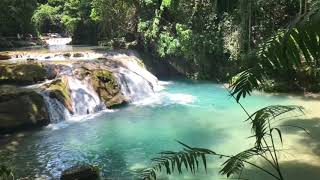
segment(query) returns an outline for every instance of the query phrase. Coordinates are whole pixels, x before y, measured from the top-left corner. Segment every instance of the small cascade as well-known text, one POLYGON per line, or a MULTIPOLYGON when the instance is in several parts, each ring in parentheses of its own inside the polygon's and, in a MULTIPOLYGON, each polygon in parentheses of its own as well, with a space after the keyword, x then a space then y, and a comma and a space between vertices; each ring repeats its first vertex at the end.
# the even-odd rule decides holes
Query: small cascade
POLYGON ((128 59, 120 60, 120 61, 122 65, 121 66, 116 68, 114 72, 114 74, 117 79, 119 84, 120 84, 123 95, 129 98, 132 102, 140 100, 149 96, 153 95, 156 90, 157 92, 160 88, 158 83, 158 79, 152 74, 148 71, 135 59, 137 57, 132 57, 128 59))
POLYGON ((47 92, 42 92, 41 94, 43 97, 47 106, 51 123, 58 123, 67 119, 70 117, 69 111, 65 108, 63 104, 56 99, 55 98, 51 98, 47 92))
MULTIPOLYGON (((72 112, 72 116, 76 116, 81 117, 88 114, 96 113, 107 108, 104 102, 98 94, 92 84, 92 74, 89 72, 98 69, 107 69, 111 71, 120 87, 122 95, 124 96, 125 101, 138 102, 146 98, 153 97, 161 88, 157 78, 146 69, 141 62, 134 57, 129 57, 127 58, 102 60, 90 62, 91 61, 75 62, 67 64, 50 64, 45 65, 49 79, 54 79, 48 82, 48 84, 56 80, 63 79, 63 81, 58 81, 58 86, 64 90, 58 89, 58 91, 66 92, 62 98, 66 98, 67 102, 61 102, 61 96, 56 97, 54 98, 49 96, 49 92, 44 88, 42 94, 48 106, 50 117, 52 123, 57 123, 64 120, 72 119, 69 111, 72 112), (79 75, 80 69, 87 69, 90 75, 84 74, 79 75)), ((75 52, 70 55, 75 56, 75 52)), ((102 80, 101 83, 105 83, 102 80)))
POLYGON ((120 84, 123 95, 127 97, 132 101, 136 101, 148 96, 152 95, 154 92, 152 85, 141 76, 130 70, 120 67, 115 74, 116 78, 118 79, 118 83, 120 84))
POLYGON ((57 46, 66 45, 72 41, 72 38, 50 38, 46 40, 46 43, 50 46, 57 46))
POLYGON ((84 115, 94 113, 102 110, 106 108, 105 105, 100 99, 98 95, 94 90, 91 84, 86 79, 82 81, 70 76, 68 76, 68 80, 69 86, 71 92, 71 96, 75 115, 84 115))

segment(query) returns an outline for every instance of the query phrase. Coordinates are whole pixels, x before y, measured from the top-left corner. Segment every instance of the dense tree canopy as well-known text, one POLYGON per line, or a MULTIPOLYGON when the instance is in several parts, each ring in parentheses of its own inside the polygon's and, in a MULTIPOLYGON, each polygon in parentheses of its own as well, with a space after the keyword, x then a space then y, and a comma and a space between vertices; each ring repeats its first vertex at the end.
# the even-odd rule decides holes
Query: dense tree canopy
MULTIPOLYGON (((261 56, 261 49, 265 49, 273 45, 274 40, 283 34, 296 20, 297 16, 310 12, 310 8, 317 0, 273 0, 269 1, 259 0, 149 0, 30 0, 4 0, 1 6, 0 17, 1 21, 0 32, 1 36, 15 36, 19 33, 31 33, 35 35, 51 32, 57 32, 63 35, 73 36, 73 44, 98 44, 108 46, 112 48, 137 48, 151 54, 157 59, 174 60, 177 67, 190 78, 199 79, 226 79, 240 70, 244 70, 257 65, 257 56, 261 56)), ((306 67, 309 71, 317 69, 311 65, 306 67)), ((290 77, 296 77, 297 73, 290 72, 290 77)), ((307 77, 300 72, 300 77, 307 77)), ((272 76, 273 80, 278 78, 272 76)))

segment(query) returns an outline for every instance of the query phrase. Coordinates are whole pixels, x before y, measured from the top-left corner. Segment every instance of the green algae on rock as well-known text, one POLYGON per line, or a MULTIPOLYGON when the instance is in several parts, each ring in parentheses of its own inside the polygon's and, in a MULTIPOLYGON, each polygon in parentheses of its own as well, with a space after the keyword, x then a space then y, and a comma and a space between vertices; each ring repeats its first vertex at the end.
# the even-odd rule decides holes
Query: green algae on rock
POLYGON ((64 76, 59 79, 55 80, 52 82, 46 85, 45 86, 46 91, 48 91, 51 98, 54 98, 61 102, 68 110, 72 115, 73 113, 73 109, 71 96, 68 84, 68 80, 66 76, 64 76))
POLYGON ((109 107, 125 104, 129 101, 127 99, 121 92, 121 91, 120 87, 115 78, 109 70, 103 69, 99 69, 92 71, 91 78, 92 84, 95 90, 98 94, 102 100, 104 100, 108 108, 109 107))
POLYGON ((34 62, 27 62, 29 63, 23 62, 25 63, 16 63, 4 64, 0 64, 0 82, 14 83, 21 84, 33 84, 46 79, 47 75, 46 69, 44 68, 42 64, 34 62))

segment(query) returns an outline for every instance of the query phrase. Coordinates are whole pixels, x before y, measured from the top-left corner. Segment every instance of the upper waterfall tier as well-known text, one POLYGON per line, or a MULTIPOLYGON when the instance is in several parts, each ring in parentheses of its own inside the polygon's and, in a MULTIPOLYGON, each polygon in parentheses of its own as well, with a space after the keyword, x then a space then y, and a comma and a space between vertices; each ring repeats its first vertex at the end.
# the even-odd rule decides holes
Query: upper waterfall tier
POLYGON ((71 43, 72 39, 73 38, 50 38, 44 41, 50 46, 57 46, 66 45, 70 43, 71 43))

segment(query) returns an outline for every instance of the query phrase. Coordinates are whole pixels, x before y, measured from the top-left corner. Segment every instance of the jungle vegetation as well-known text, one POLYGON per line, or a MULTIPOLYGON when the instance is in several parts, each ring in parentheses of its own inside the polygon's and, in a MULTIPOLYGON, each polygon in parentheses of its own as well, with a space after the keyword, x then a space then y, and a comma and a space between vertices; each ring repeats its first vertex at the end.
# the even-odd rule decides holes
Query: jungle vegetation
POLYGON ((317 62, 319 58, 319 32, 317 23, 318 19, 316 7, 318 0, 274 0, 268 1, 256 0, 136 0, 4 0, 0 8, 0 37, 16 36, 17 33, 24 34, 28 33, 38 36, 45 33, 54 32, 73 37, 73 44, 98 44, 113 48, 128 48, 146 52, 159 61, 173 61, 181 72, 189 78, 194 79, 220 80, 226 82, 239 72, 244 72, 243 78, 251 78, 244 75, 254 73, 259 82, 251 84, 252 88, 259 88, 269 91, 295 91, 302 92, 306 91, 319 92, 319 87, 317 62), (263 84, 261 78, 265 80, 263 84))
MULTIPOLYGON (((2 0, 0 8, 0 37, 10 37, 19 34, 32 34, 37 37, 45 33, 56 32, 66 36, 73 36, 73 44, 97 44, 114 48, 131 48, 148 53, 160 61, 182 61, 193 68, 186 68, 182 71, 188 78, 230 81, 230 94, 239 103, 242 98, 250 94, 253 89, 282 92, 320 92, 320 0, 167 0, 2 0)), ((225 155, 211 150, 193 147, 180 142, 183 148, 180 152, 165 151, 160 153, 160 156, 153 159, 153 165, 138 172, 143 179, 156 179, 157 172, 163 170, 169 174, 174 172, 182 173, 183 169, 196 173, 201 160, 206 170, 206 156, 210 155, 220 157, 227 158, 220 173, 227 176, 240 175, 245 165, 251 165, 265 172, 275 179, 283 180, 280 166, 277 158, 278 150, 274 141, 277 137, 282 141, 281 127, 277 126, 278 119, 290 112, 303 113, 303 108, 298 106, 269 106, 248 115, 247 121, 252 125, 252 137, 256 139, 254 147, 235 155, 225 155), (270 164, 275 171, 271 172, 260 167, 250 161, 253 156, 258 157, 270 164)), ((6 176, 12 176, 9 170, 2 168, 6 176)))

